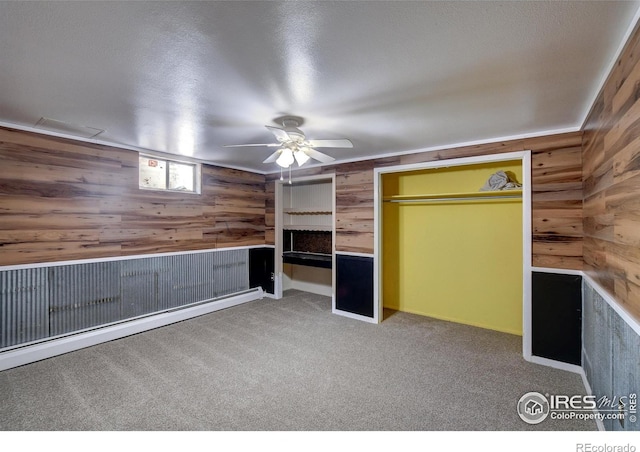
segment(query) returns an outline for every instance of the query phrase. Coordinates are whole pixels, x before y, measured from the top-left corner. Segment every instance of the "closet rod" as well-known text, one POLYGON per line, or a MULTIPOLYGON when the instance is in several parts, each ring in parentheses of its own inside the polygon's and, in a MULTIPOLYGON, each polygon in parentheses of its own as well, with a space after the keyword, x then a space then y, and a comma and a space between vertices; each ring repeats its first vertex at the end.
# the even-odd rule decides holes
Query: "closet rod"
POLYGON ((402 200, 398 199, 391 199, 383 200, 384 202, 401 203, 418 203, 431 202, 454 201, 463 201, 486 200, 492 200, 511 199, 522 198, 522 195, 506 195, 504 196, 487 196, 465 197, 453 197, 431 198, 422 198, 402 200))

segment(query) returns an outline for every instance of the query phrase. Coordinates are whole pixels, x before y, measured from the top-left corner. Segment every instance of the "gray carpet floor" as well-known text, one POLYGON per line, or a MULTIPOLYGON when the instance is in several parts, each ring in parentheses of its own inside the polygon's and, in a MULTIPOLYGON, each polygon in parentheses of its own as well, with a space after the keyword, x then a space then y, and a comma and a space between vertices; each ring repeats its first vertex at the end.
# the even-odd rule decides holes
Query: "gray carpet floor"
POLYGON ((579 375, 528 363, 521 356, 521 337, 399 312, 388 312, 379 326, 331 314, 329 298, 290 290, 282 300, 264 299, 28 365, 0 372, 0 430, 124 431, 193 430, 364 431, 507 430, 595 430, 595 422, 548 419, 534 427, 523 422, 516 413, 517 400, 525 393, 585 394, 579 375))

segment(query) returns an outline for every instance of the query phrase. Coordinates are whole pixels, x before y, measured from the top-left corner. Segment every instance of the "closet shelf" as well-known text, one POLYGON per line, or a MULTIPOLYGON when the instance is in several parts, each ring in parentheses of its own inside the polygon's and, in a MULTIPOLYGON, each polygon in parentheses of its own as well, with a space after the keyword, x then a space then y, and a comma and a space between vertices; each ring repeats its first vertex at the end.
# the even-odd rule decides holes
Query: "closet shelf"
POLYGON ((522 190, 502 190, 500 191, 483 191, 465 192, 449 193, 427 194, 405 195, 396 195, 388 197, 384 197, 382 201, 389 202, 429 202, 452 201, 468 201, 494 199, 496 200, 505 199, 522 198, 522 190))
POLYGON ((316 208, 286 208, 282 211, 289 215, 331 215, 333 211, 324 209, 316 208))
POLYGON ((333 227, 329 225, 282 225, 282 229, 286 231, 288 230, 291 231, 332 231, 333 227))

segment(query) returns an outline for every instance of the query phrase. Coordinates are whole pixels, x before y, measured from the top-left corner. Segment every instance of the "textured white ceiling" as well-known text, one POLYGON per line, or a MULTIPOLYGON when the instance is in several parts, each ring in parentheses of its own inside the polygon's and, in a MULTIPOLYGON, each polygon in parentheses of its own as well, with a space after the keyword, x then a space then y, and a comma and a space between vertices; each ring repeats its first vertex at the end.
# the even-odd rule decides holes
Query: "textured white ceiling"
POLYGON ((33 126, 43 117, 105 130, 96 140, 132 147, 191 156, 211 163, 266 172, 277 170, 276 164, 261 164, 273 148, 223 148, 224 144, 275 142, 273 136, 262 126, 287 113, 305 118, 302 129, 310 139, 349 138, 354 144, 354 149, 321 149, 340 161, 495 138, 579 128, 635 17, 639 2, 598 1, 428 2, 390 1, 316 2, 4 2, 0 3, 0 122, 25 127, 33 126))

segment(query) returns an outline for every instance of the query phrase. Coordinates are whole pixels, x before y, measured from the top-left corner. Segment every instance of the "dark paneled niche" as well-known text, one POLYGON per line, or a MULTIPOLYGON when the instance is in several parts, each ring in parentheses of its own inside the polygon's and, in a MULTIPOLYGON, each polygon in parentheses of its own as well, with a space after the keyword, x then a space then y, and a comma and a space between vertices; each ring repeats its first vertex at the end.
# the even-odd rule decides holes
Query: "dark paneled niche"
POLYGON ((332 254, 332 231, 297 231, 283 230, 283 251, 286 252, 292 251, 325 254, 332 254))
POLYGON ((283 262, 292 264, 326 268, 331 268, 332 260, 332 231, 315 231, 283 230, 283 262))

